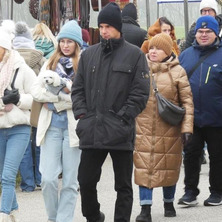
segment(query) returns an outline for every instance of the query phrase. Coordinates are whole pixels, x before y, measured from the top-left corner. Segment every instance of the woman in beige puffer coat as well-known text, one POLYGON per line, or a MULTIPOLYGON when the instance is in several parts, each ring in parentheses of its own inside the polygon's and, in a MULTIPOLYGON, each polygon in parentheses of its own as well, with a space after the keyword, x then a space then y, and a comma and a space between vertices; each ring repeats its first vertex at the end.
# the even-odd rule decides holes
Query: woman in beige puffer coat
POLYGON ((150 74, 154 79, 160 93, 166 98, 177 105, 181 104, 186 110, 184 118, 181 124, 176 126, 173 126, 167 123, 159 116, 155 94, 153 90, 152 83, 153 78, 151 78, 151 89, 150 96, 145 109, 136 119, 136 140, 134 156, 135 172, 135 183, 139 185, 140 195, 140 203, 143 209, 136 219, 137 222, 141 221, 148 222, 152 221, 150 211, 152 203, 152 192, 154 187, 163 187, 164 205, 166 218, 176 216, 176 213, 173 204, 176 184, 179 177, 180 168, 182 157, 182 142, 185 143, 190 139, 193 131, 193 106, 192 95, 188 79, 185 70, 179 65, 179 61, 173 53, 172 55, 172 41, 170 37, 163 33, 161 33, 151 39, 149 47, 149 54, 146 54, 150 70, 150 74))

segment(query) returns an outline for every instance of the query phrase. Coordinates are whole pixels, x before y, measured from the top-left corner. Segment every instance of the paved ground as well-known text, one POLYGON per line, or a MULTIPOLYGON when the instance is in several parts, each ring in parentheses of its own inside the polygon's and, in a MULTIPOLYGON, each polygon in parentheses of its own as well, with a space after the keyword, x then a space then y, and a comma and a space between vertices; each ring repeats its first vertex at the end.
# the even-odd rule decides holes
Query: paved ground
MULTIPOLYGON (((163 213, 162 188, 158 188, 154 189, 154 203, 152 207, 152 214, 153 222, 222 222, 222 206, 212 207, 207 207, 203 206, 204 199, 208 198, 209 194, 208 173, 208 169, 209 165, 205 163, 202 167, 200 182, 200 188, 201 192, 198 198, 199 203, 198 206, 191 208, 184 208, 177 204, 178 199, 183 195, 183 178, 184 174, 182 165, 180 179, 177 186, 176 198, 175 202, 175 206, 177 213, 177 217, 173 218, 164 218, 163 213)), ((35 191, 31 193, 24 193, 18 190, 17 195, 20 208, 21 222, 46 222, 47 218, 45 210, 41 191, 35 191)), ((99 195, 99 200, 101 204, 101 210, 105 213, 106 217, 106 222, 113 222, 114 202, 116 197, 116 193, 113 189, 113 178, 112 163, 110 157, 108 157, 104 165, 101 180, 98 185, 99 195)), ((140 210, 138 195, 138 187, 134 184, 134 202, 132 214, 131 218, 131 222, 135 222, 135 217, 139 214, 140 210)), ((86 220, 82 217, 80 205, 80 197, 77 203, 75 214, 74 222, 85 222, 86 220)))

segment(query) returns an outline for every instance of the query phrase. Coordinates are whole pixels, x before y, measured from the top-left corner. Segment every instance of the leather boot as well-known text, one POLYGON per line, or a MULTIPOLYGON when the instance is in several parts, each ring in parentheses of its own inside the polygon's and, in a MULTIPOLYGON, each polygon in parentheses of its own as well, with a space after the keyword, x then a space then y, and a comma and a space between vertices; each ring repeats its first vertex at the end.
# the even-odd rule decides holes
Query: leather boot
POLYGON ((173 202, 168 202, 170 203, 164 202, 164 216, 167 217, 175 217, 176 216, 176 212, 174 207, 173 202))
POLYGON ((0 222, 12 222, 10 218, 10 215, 4 213, 0 213, 0 222))
POLYGON ((105 220, 105 216, 103 212, 100 212, 99 218, 95 219, 92 219, 86 221, 88 222, 104 222, 105 220))
POLYGON ((151 213, 151 205, 142 205, 140 214, 136 217, 136 222, 152 222, 151 213))
POLYGON ((12 210, 10 214, 11 222, 20 222, 19 217, 19 211, 17 210, 13 210, 13 212, 12 210))

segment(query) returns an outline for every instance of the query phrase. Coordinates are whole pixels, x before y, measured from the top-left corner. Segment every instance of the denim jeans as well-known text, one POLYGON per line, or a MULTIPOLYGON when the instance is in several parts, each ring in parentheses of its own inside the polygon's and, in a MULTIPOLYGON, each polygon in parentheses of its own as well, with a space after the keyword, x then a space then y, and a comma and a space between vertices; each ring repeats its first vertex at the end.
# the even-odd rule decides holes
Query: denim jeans
POLYGON ((0 177, 2 186, 1 205, 0 211, 4 213, 9 214, 13 210, 18 209, 18 203, 17 203, 15 191, 16 177, 20 163, 22 159, 29 142, 30 134, 30 126, 24 125, 19 125, 11 128, 4 129, 0 129, 0 177))
POLYGON ((22 180, 20 186, 23 191, 34 191, 36 185, 40 185, 41 183, 41 174, 39 170, 40 154, 40 147, 38 146, 36 146, 36 128, 34 127, 32 127, 32 132, 30 141, 28 146, 26 150, 19 168, 22 180))
POLYGON ((30 139, 29 144, 26 150, 20 165, 19 170, 22 178, 20 186, 23 191, 34 191, 35 189, 34 171, 33 168, 33 161, 32 152, 31 141, 30 139))
POLYGON ((40 185, 41 183, 41 174, 39 170, 40 160, 40 147, 38 146, 36 146, 36 136, 37 128, 33 127, 32 128, 32 149, 33 155, 34 173, 35 183, 36 185, 40 185))
POLYGON ((40 160, 40 171, 42 175, 42 181, 41 185, 46 209, 48 216, 48 220, 58 222, 73 222, 74 213, 78 192, 78 186, 77 176, 80 159, 81 151, 78 147, 69 147, 69 137, 67 128, 65 130, 50 126, 46 134, 44 143, 41 147, 40 160), (58 187, 58 177, 61 172, 63 173, 62 180, 62 187, 60 193, 58 187))
POLYGON ((34 173, 35 183, 36 185, 40 185, 41 183, 41 174, 39 170, 40 160, 40 147, 35 145, 37 144, 35 142, 34 149, 34 154, 35 152, 34 159, 34 173))
MULTIPOLYGON (((153 188, 150 189, 146 187, 139 186, 140 201, 140 205, 152 205, 152 200, 153 188)), ((163 187, 163 201, 166 202, 172 202, 174 201, 174 197, 176 188, 176 185, 173 186, 163 187)))

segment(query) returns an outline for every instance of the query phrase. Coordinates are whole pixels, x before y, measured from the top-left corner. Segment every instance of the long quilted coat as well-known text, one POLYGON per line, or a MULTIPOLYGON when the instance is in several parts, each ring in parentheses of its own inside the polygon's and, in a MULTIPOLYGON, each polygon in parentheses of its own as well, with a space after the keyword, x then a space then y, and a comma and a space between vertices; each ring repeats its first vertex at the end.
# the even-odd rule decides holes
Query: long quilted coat
POLYGON ((182 152, 181 133, 193 133, 193 111, 194 113, 191 90, 185 70, 180 66, 177 58, 171 57, 169 60, 163 63, 155 63, 148 60, 150 71, 150 76, 154 75, 154 78, 159 91, 161 94, 175 104, 179 105, 179 102, 186 109, 186 113, 182 122, 179 126, 172 126, 162 120, 158 113, 156 99, 153 90, 152 83, 150 83, 150 96, 145 109, 136 119, 136 141, 134 154, 135 174, 135 183, 138 185, 150 188, 175 185, 178 180, 182 157, 182 152))

